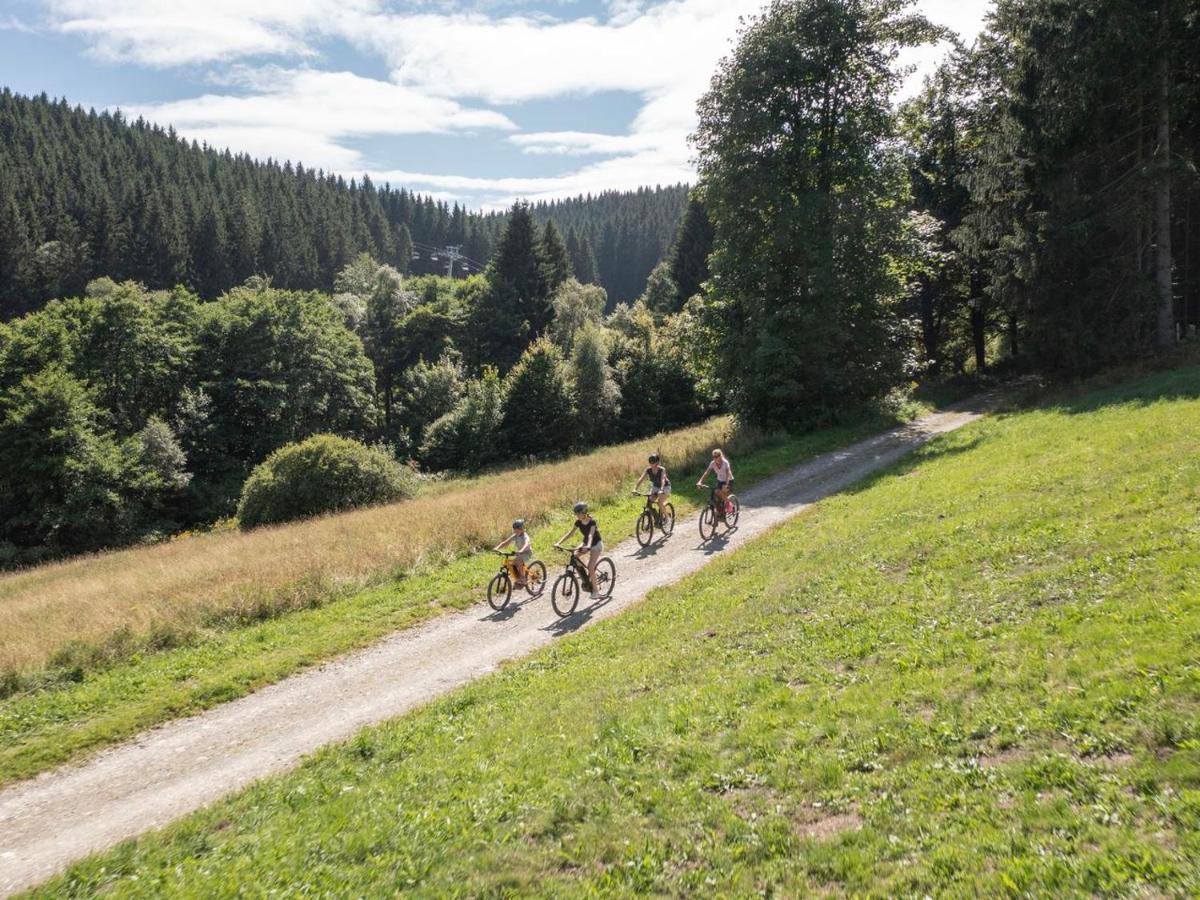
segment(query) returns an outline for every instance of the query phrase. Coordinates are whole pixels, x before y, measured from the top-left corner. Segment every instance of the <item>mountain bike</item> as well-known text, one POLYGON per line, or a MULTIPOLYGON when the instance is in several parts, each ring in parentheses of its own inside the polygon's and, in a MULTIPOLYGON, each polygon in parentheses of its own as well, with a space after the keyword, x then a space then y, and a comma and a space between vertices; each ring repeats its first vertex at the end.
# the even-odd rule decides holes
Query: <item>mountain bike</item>
MULTIPOLYGON (((518 554, 514 552, 494 551, 505 558, 500 570, 489 583, 487 591, 488 603, 493 609, 499 611, 505 608, 510 602, 514 585, 516 580, 514 558, 518 554)), ((543 593, 547 577, 545 565, 541 561, 533 560, 525 566, 526 572, 525 590, 532 597, 538 597, 543 593)))
POLYGON ((740 502, 736 494, 730 493, 724 506, 716 497, 716 488, 709 489, 709 498, 700 515, 699 524, 700 535, 703 541, 711 540, 717 533, 718 524, 723 524, 727 532, 735 527, 740 516, 740 502))
POLYGON ((665 513, 660 513, 658 506, 652 494, 634 491, 634 495, 646 497, 646 505, 639 517, 636 527, 636 536, 639 544, 644 547, 650 544, 656 527, 663 533, 664 537, 669 537, 673 532, 675 521, 675 511, 673 506, 670 502, 664 503, 665 513))
MULTIPOLYGON (((574 612, 578 605, 581 590, 592 591, 592 586, 588 578, 588 568, 575 554, 573 550, 563 547, 557 547, 568 555, 564 571, 558 578, 552 588, 551 601, 554 611, 562 618, 574 612)), ((596 564, 596 592, 604 599, 610 598, 617 579, 615 565, 610 557, 602 557, 596 564)))

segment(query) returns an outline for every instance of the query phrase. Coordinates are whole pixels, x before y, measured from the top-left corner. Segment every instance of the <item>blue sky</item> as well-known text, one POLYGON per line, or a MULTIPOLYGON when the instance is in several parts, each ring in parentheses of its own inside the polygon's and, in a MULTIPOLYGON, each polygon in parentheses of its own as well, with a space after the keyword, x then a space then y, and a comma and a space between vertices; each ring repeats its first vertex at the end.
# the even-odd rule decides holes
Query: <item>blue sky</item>
MULTIPOLYGON (((119 107, 210 144, 354 176, 362 174, 487 209, 503 207, 519 196, 537 199, 692 180, 687 136, 694 126, 694 107, 720 57, 729 51, 739 16, 755 13, 764 0, 163 0, 0 0, 0 83, 23 93, 45 93, 98 109, 119 107)), ((918 0, 918 7, 934 20, 970 38, 977 32, 989 0, 918 0)), ((925 72, 945 48, 925 48, 907 60, 925 72)))

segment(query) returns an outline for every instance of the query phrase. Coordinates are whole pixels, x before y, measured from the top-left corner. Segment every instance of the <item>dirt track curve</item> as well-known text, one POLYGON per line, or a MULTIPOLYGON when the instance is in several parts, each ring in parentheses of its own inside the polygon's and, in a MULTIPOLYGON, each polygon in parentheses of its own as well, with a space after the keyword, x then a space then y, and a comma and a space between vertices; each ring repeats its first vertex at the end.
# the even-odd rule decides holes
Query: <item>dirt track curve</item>
MULTIPOLYGON (((706 544, 700 544, 695 515, 680 520, 672 539, 644 550, 631 540, 608 549, 618 568, 617 588, 609 601, 583 601, 574 615, 560 621, 550 608, 549 591, 541 598, 494 613, 484 604, 440 618, 206 712, 160 726, 77 765, 67 766, 0 791, 0 895, 6 896, 39 883, 78 859, 174 820, 260 778, 292 768, 306 754, 330 742, 347 738, 364 727, 399 715, 589 623, 616 615, 656 587, 675 581, 705 565, 716 554, 733 550, 817 501, 890 464, 935 435, 951 431, 983 415, 989 398, 979 398, 820 457, 772 478, 743 493, 739 528, 706 544)), ((551 578, 558 574, 548 555, 551 578)))

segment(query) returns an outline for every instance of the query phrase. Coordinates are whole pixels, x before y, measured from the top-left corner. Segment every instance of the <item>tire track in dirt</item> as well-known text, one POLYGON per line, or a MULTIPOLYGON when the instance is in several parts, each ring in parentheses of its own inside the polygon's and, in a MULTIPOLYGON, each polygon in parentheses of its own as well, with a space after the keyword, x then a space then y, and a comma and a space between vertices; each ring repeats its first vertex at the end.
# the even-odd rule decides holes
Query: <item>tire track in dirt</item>
MULTIPOLYGON (((984 415, 994 398, 984 396, 819 457, 769 479, 743 493, 739 528, 701 544, 693 515, 679 521, 670 540, 642 549, 632 539, 607 550, 618 566, 616 589, 608 601, 582 601, 575 614, 560 621, 549 606, 549 585, 540 599, 518 603, 518 595, 506 610, 495 614, 483 603, 464 612, 447 615, 203 713, 160 726, 84 761, 0 790, 0 895, 6 896, 39 883, 83 857, 170 822, 260 779, 295 767, 303 756, 326 744, 348 738, 366 726, 395 717, 582 627, 618 614, 657 587, 674 582, 704 566, 714 555, 732 551, 816 502, 888 466, 938 434, 952 431, 984 415)), ((551 584, 557 572, 554 559, 547 559, 551 584)))

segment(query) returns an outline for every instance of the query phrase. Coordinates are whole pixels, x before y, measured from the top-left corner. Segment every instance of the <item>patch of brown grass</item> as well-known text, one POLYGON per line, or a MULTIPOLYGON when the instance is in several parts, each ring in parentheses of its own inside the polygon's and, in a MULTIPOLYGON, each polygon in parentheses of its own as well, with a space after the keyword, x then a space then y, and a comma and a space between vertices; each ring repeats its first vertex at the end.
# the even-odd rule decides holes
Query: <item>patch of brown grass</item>
POLYGON ((0 673, 34 673, 81 656, 120 658, 140 646, 167 646, 206 626, 260 620, 289 610, 314 606, 382 582, 421 565, 440 562, 494 543, 507 534, 511 519, 520 515, 536 526, 580 498, 597 502, 628 489, 651 449, 658 450, 683 484, 715 444, 726 444, 744 452, 758 441, 752 433, 734 437, 727 417, 700 425, 558 461, 435 486, 410 501, 246 532, 226 531, 157 545, 78 558, 0 576, 0 673))

